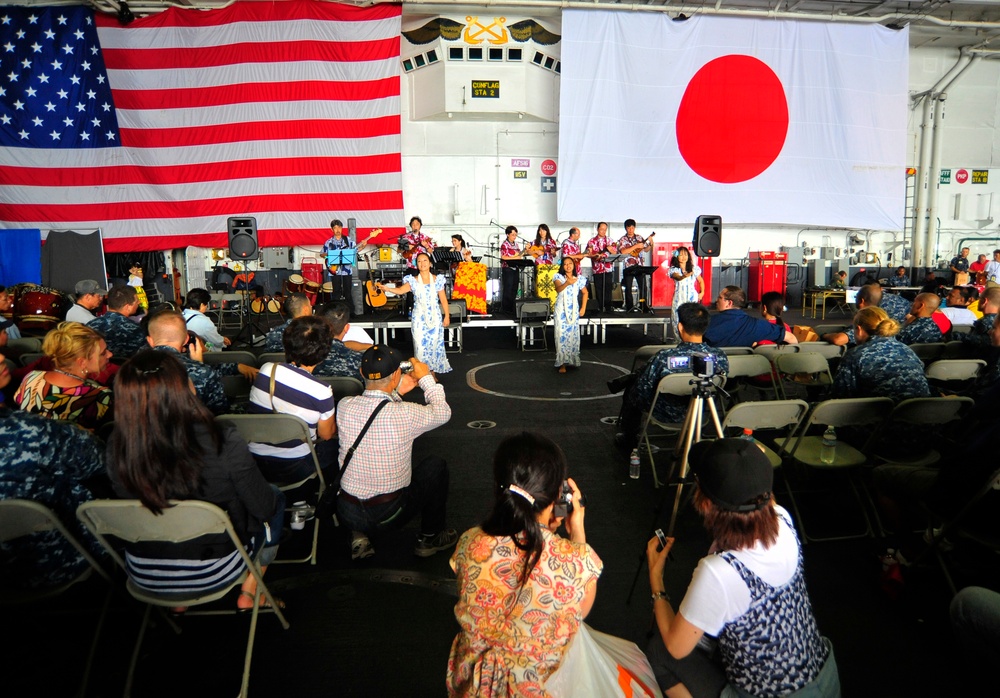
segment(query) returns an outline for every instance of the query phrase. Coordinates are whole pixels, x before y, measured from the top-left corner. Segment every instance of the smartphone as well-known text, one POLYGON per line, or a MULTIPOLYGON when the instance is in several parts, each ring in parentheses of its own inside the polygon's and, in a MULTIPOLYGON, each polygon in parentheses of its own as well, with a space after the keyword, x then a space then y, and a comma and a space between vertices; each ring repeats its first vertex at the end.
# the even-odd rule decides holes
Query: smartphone
POLYGON ((188 339, 184 346, 184 351, 188 351, 191 346, 197 346, 198 336, 192 331, 188 330, 188 339))
POLYGON ((656 529, 654 533, 658 540, 659 544, 657 550, 660 551, 665 547, 667 543, 667 539, 662 529, 656 529))

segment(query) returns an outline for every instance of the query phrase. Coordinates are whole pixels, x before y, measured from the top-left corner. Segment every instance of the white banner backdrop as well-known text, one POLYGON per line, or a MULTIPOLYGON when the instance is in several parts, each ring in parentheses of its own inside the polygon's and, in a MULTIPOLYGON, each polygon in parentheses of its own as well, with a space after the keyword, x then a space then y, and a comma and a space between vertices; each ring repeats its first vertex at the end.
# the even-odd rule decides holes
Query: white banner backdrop
POLYGON ((701 214, 721 215, 725 223, 802 225, 901 230, 904 217, 908 57, 908 32, 885 27, 718 17, 695 17, 682 22, 643 13, 566 10, 563 15, 558 208, 559 220, 619 220, 628 217, 654 223, 687 223, 701 214))

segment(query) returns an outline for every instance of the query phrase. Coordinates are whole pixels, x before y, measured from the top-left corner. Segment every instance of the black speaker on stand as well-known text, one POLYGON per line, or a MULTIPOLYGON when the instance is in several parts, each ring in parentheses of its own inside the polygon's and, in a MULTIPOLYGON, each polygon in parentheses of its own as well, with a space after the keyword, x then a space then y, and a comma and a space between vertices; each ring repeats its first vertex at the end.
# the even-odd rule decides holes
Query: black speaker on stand
POLYGON ((258 251, 258 236, 256 219, 252 217, 230 217, 227 223, 230 257, 235 260, 244 260, 257 255, 258 251))
POLYGON ((721 216, 707 215, 699 215, 696 220, 694 226, 692 246, 697 257, 716 257, 720 255, 721 244, 722 222, 721 216))

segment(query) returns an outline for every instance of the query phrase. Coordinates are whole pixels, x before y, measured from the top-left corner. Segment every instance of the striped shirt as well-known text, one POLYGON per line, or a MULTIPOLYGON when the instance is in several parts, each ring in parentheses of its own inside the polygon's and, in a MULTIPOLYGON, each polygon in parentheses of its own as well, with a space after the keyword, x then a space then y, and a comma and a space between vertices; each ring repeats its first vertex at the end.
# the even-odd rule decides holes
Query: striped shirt
POLYGON ((204 560, 156 559, 137 556, 126 550, 125 556, 126 570, 131 581, 139 587, 158 594, 189 594, 203 592, 225 586, 239 577, 246 568, 239 551, 234 549, 230 554, 216 559, 204 560))
MULTIPOLYGON (((319 422, 335 415, 335 404, 331 387, 314 378, 309 372, 296 366, 285 363, 276 364, 268 362, 263 365, 256 378, 250 393, 250 405, 247 412, 259 414, 273 412, 298 416, 307 423, 312 441, 316 441, 316 429, 319 422), (273 403, 270 394, 270 381, 273 366, 275 368, 275 385, 273 403)), ((290 460, 310 456, 309 445, 299 441, 291 441, 279 444, 249 443, 250 451, 256 455, 290 460)))

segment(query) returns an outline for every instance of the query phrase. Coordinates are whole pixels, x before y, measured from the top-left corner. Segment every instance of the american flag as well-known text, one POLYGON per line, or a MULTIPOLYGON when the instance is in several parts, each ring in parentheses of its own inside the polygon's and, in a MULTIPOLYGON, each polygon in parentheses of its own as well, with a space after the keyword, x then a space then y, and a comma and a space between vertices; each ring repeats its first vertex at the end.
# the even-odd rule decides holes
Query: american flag
POLYGON ((385 231, 376 242, 404 232, 401 172, 399 87, 400 6, 382 5, 364 9, 312 0, 280 2, 237 2, 226 8, 207 11, 173 8, 125 26, 86 7, 2 7, 0 16, 0 228, 102 229, 107 252, 165 249, 189 246, 226 247, 226 222, 229 216, 255 216, 262 246, 321 244, 329 235, 329 219, 357 218, 359 237, 378 227, 385 231))

